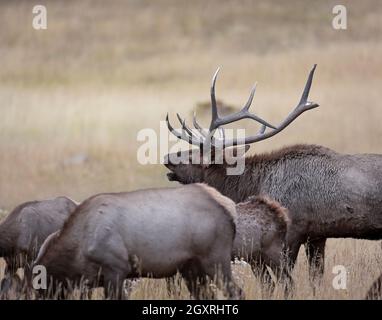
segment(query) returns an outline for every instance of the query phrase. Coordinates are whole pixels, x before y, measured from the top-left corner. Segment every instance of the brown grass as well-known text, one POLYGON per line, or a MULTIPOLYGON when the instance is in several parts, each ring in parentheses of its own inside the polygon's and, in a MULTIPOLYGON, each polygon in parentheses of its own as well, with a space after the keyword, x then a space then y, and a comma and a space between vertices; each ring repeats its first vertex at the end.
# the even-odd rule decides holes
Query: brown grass
MULTIPOLYGON (((382 44, 379 39, 382 27, 379 21, 382 9, 378 1, 342 1, 348 8, 348 31, 336 31, 331 28, 332 8, 338 1, 314 1, 292 0, 285 6, 283 1, 242 1, 239 6, 236 1, 179 1, 173 0, 149 1, 114 1, 105 6, 103 1, 46 1, 48 9, 48 31, 35 31, 31 26, 31 1, 0 1, 0 54, 2 61, 0 76, 1 115, 0 120, 0 207, 9 211, 20 202, 63 194, 79 200, 96 193, 169 185, 165 176, 166 171, 161 165, 141 166, 136 159, 136 133, 142 128, 159 129, 159 121, 164 119, 166 112, 189 114, 197 102, 208 100, 210 77, 218 65, 223 66, 217 88, 218 97, 229 104, 242 105, 253 82, 258 81, 259 85, 253 108, 262 116, 275 123, 281 120, 297 102, 308 72, 314 63, 319 63, 310 98, 320 104, 320 108, 305 114, 277 137, 252 147, 252 152, 261 152, 294 143, 318 143, 348 153, 366 152, 381 153, 382 115, 379 99, 382 82, 382 44), (88 160, 77 164, 67 160, 78 154, 87 156, 88 160)), ((303 299, 362 298, 373 280, 382 271, 380 243, 341 239, 329 241, 325 276, 314 292, 308 282, 306 262, 301 253, 294 274, 298 288, 292 298, 303 299), (334 275, 330 272, 336 263, 348 267, 348 291, 334 290, 331 284, 334 275)), ((168 298, 163 280, 144 280, 132 293, 133 298, 168 298)), ((258 281, 245 267, 234 267, 249 299, 262 298, 258 281)), ((270 298, 283 299, 281 288, 270 298)), ((248 131, 257 130, 252 123, 244 122, 248 131)), ((184 290, 180 298, 188 296, 184 290)))

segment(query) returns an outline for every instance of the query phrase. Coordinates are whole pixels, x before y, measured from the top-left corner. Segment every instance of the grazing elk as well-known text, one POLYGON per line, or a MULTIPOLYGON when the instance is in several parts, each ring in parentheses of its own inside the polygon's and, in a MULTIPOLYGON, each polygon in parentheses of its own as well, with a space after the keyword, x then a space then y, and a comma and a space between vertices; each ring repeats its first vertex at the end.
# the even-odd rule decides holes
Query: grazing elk
POLYGON ((283 208, 280 204, 266 197, 254 196, 250 196, 247 200, 236 205, 237 218, 236 225, 236 235, 233 247, 232 258, 236 258, 243 259, 250 264, 254 273, 259 273, 267 277, 269 276, 266 267, 267 265, 272 269, 276 276, 284 276, 291 281, 288 271, 283 264, 289 219, 287 209, 283 208))
POLYGON ((6 262, 5 278, 3 280, 0 287, 5 290, 6 285, 13 277, 18 269, 23 267, 28 269, 35 258, 42 243, 49 235, 62 227, 67 217, 73 212, 77 205, 74 201, 66 197, 56 197, 58 198, 47 200, 26 202, 16 207, 0 224, 0 257, 4 258, 6 262))
MULTIPOLYGON (((284 258, 286 242, 286 237, 289 221, 287 209, 283 208, 280 204, 266 197, 254 196, 250 196, 247 200, 236 205, 236 211, 237 215, 236 224, 236 234, 232 251, 232 260, 241 259, 249 263, 254 273, 264 278, 265 282, 269 284, 273 287, 271 276, 267 269, 268 265, 271 269, 276 277, 283 277, 283 280, 288 280, 287 284, 292 284, 292 280, 284 263, 284 258)), ((175 284, 174 279, 169 279, 167 286, 170 293, 175 284)))
POLYGON ((256 89, 253 89, 247 102, 241 111, 224 117, 218 115, 215 97, 215 84, 217 73, 213 77, 211 92, 212 118, 209 130, 203 130, 194 117, 195 130, 191 130, 178 114, 182 127, 181 132, 175 130, 166 119, 170 131, 179 138, 199 147, 195 152, 185 151, 167 155, 165 159, 166 166, 171 171, 168 175, 169 181, 177 181, 183 184, 198 182, 204 182, 214 187, 223 194, 238 203, 253 195, 266 195, 279 202, 289 210, 291 223, 287 234, 288 256, 291 266, 295 263, 300 245, 305 243, 311 271, 311 275, 322 274, 325 244, 326 239, 332 237, 349 237, 367 239, 382 239, 382 155, 372 154, 358 154, 354 155, 340 154, 325 147, 314 145, 293 145, 274 152, 251 156, 244 159, 245 164, 242 175, 228 175, 226 170, 232 165, 232 155, 225 151, 223 161, 218 162, 213 158, 217 150, 239 152, 242 148, 237 145, 244 144, 243 155, 249 148, 249 144, 269 138, 281 131, 305 111, 318 107, 316 103, 307 101, 316 65, 310 73, 300 101, 297 106, 279 126, 275 127, 248 111, 256 89), (240 139, 226 139, 222 126, 246 118, 252 119, 262 124, 260 131, 255 135, 240 139), (217 128, 223 132, 220 139, 214 136, 217 128), (210 162, 203 161, 207 153, 210 162), (235 148, 224 149, 230 145, 235 148))
POLYGON ((234 202, 214 189, 202 184, 194 184, 177 188, 140 190, 134 192, 96 195, 84 201, 69 218, 61 230, 48 238, 41 248, 35 263, 46 267, 48 276, 53 278, 54 284, 70 281, 75 284, 85 279, 91 287, 104 286, 106 297, 122 298, 122 284, 124 279, 140 277, 162 278, 171 277, 179 271, 183 276, 192 295, 197 298, 203 297, 207 276, 213 279, 217 274, 217 269, 221 270, 222 282, 230 298, 240 297, 241 291, 232 281, 230 260, 235 230, 236 211, 234 202))
POLYGON ((7 264, 7 271, 12 273, 16 272, 18 268, 23 267, 25 262, 32 262, 35 258, 42 243, 50 234, 60 229, 63 225, 66 219, 75 209, 77 205, 74 201, 66 197, 58 197, 53 199, 38 201, 32 201, 21 204, 14 209, 8 216, 4 218, 0 225, 0 256, 4 258, 7 264))

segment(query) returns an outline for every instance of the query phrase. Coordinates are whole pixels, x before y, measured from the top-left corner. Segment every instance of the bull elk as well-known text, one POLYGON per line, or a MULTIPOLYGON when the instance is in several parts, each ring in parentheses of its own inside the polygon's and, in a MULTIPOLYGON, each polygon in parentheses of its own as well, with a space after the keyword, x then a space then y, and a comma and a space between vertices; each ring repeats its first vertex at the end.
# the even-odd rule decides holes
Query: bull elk
POLYGON ((186 281, 187 286, 194 297, 201 298, 207 290, 206 275, 213 279, 221 272, 221 284, 231 299, 240 297, 241 291, 232 280, 230 259, 235 232, 236 211, 234 202, 207 185, 194 184, 177 188, 140 190, 134 192, 96 195, 84 201, 69 218, 61 230, 50 236, 42 246, 34 264, 46 266, 48 276, 53 278, 53 287, 58 283, 66 284, 68 279, 75 284, 85 279, 90 287, 103 286, 107 297, 122 298, 122 284, 124 279, 142 277, 165 278, 173 276, 179 271, 186 281))
POLYGON ((193 122, 195 129, 189 128, 184 120, 178 115, 182 131, 175 130, 171 125, 167 114, 168 129, 178 138, 198 147, 195 152, 185 151, 167 155, 164 163, 170 171, 167 178, 171 181, 177 181, 183 184, 202 182, 209 184, 236 202, 241 202, 253 195, 266 195, 279 202, 289 210, 291 223, 287 235, 288 257, 289 263, 293 266, 301 244, 305 244, 310 267, 311 274, 322 274, 326 239, 333 237, 349 237, 367 239, 381 239, 382 232, 382 156, 375 154, 361 154, 351 155, 338 153, 322 146, 314 145, 292 145, 273 152, 246 157, 243 175, 228 175, 226 170, 232 165, 232 154, 226 151, 246 153, 250 144, 270 138, 284 129, 305 111, 317 108, 318 104, 307 101, 316 65, 310 72, 298 105, 278 126, 274 126, 249 111, 255 90, 253 89, 247 102, 241 111, 223 117, 219 115, 216 104, 215 93, 216 72, 213 78, 211 88, 211 97, 212 119, 208 130, 203 129, 194 117, 193 122), (259 132, 242 140, 226 138, 222 126, 247 118, 262 124, 259 132), (218 149, 223 149, 223 163, 215 161, 214 155, 218 149), (203 163, 206 152, 210 152, 210 162, 203 163), (216 130, 222 132, 221 137, 215 137, 216 130), (226 149, 229 145, 234 147, 226 149))

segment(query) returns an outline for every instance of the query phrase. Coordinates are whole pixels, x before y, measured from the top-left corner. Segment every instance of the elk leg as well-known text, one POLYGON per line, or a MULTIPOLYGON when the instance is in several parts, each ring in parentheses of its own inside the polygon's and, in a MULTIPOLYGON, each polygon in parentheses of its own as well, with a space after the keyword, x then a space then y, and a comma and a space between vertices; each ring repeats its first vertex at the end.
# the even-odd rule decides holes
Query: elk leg
POLYGON ((83 277, 82 277, 78 284, 78 288, 80 292, 79 300, 91 300, 92 294, 92 290, 94 287, 94 285, 95 281, 89 281, 83 277))
POLYGON ((104 293, 105 299, 114 299, 121 300, 124 296, 124 286, 123 288, 124 279, 123 272, 114 270, 105 269, 104 274, 104 293))
POLYGON ((168 277, 164 280, 166 280, 166 285, 167 291, 169 295, 172 295, 174 290, 173 290, 175 286, 175 276, 170 276, 172 277, 168 277))
POLYGON ((294 264, 299 250, 299 248, 294 248, 288 255, 288 250, 286 249, 285 244, 282 247, 282 254, 280 255, 277 250, 277 254, 273 256, 268 265, 274 273, 277 279, 277 282, 282 282, 284 285, 284 293, 286 298, 289 297, 289 293, 294 290, 294 283, 292 275, 292 270, 289 265, 294 264), (292 259, 292 263, 287 260, 292 259))
POLYGON ((171 295, 179 296, 181 291, 181 279, 175 274, 174 276, 168 277, 166 279, 166 285, 168 294, 171 295))
POLYGON ((221 263, 221 259, 212 259, 212 261, 210 256, 207 263, 202 263, 202 267, 204 272, 212 279, 216 278, 216 283, 219 289, 220 289, 228 295, 229 299, 244 299, 244 294, 240 287, 235 283, 232 277, 232 273, 230 257, 229 258, 229 254, 225 262, 221 263))
MULTIPOLYGON (((284 293, 285 299, 289 298, 290 297, 290 293, 293 292, 295 286, 294 285, 293 277, 292 276, 291 271, 288 267, 288 265, 283 263, 280 265, 275 265, 271 263, 269 266, 273 272, 276 277, 276 282, 278 283, 282 283, 284 286, 284 293)), ((275 284, 272 282, 271 292, 273 292, 275 288, 275 284)), ((267 271, 269 275, 269 271, 267 270, 267 271)))
POLYGON ((322 277, 324 272, 324 262, 325 250, 326 238, 322 239, 319 239, 311 241, 309 239, 305 244, 305 251, 308 259, 310 280, 313 281, 322 277))
POLYGON ((221 289, 226 291, 228 293, 229 299, 243 299, 245 298, 244 293, 240 287, 235 283, 232 277, 231 261, 230 263, 230 260, 227 264, 223 264, 222 267, 222 281, 218 281, 218 285, 220 285, 221 289))
POLYGON ((16 274, 17 270, 18 270, 17 257, 18 256, 13 256, 9 257, 4 257, 6 264, 4 272, 4 276, 7 275, 11 276, 15 274, 16 274))
POLYGON ((292 228, 288 231, 287 239, 285 248, 283 254, 283 264, 286 265, 287 269, 290 271, 292 271, 295 265, 301 245, 303 244, 303 240, 299 237, 294 237, 290 235, 296 231, 291 230, 292 228))
POLYGON ((200 275, 196 276, 195 273, 190 274, 192 273, 186 272, 183 276, 184 279, 187 287, 192 297, 197 300, 201 300, 209 298, 207 293, 208 291, 207 281, 206 276, 202 275, 200 275))
POLYGON ((207 273, 204 269, 199 261, 193 259, 185 264, 180 272, 185 281, 187 287, 190 293, 194 298, 198 300, 206 298, 206 294, 208 290, 207 285, 207 281, 206 277, 207 273))
POLYGON ((32 295, 33 289, 32 291, 33 285, 33 258, 28 255, 26 255, 25 260, 26 261, 23 268, 24 268, 23 282, 26 289, 26 293, 28 297, 32 295))
POLYGON ((382 273, 376 281, 375 279, 375 281, 369 290, 367 294, 365 299, 370 300, 375 300, 382 299, 382 273))

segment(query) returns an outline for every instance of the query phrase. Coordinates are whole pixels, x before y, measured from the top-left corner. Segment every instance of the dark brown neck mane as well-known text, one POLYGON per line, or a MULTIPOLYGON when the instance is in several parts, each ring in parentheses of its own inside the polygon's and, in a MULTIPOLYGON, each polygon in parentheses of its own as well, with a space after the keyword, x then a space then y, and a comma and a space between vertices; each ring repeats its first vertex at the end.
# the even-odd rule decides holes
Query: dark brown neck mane
POLYGON ((285 147, 272 152, 249 156, 245 158, 245 167, 244 172, 240 175, 227 175, 227 164, 217 165, 213 165, 206 169, 204 177, 204 182, 217 189, 223 194, 227 196, 237 203, 244 201, 250 196, 259 195, 260 191, 260 187, 266 177, 278 164, 282 162, 300 158, 324 156, 335 152, 322 146, 301 144, 285 147))

